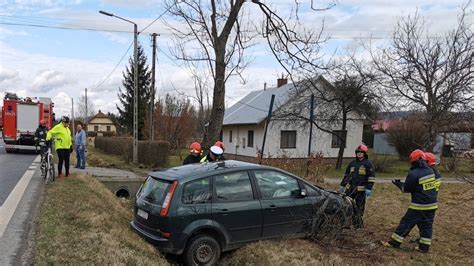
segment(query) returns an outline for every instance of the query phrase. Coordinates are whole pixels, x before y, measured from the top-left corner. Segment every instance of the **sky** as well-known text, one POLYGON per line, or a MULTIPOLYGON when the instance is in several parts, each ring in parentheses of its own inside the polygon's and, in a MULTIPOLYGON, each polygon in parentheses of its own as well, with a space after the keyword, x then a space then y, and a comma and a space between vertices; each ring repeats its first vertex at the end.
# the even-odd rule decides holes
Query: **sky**
MULTIPOLYGON (((168 93, 193 96, 194 84, 188 71, 180 67, 168 54, 173 41, 165 22, 180 26, 177 21, 166 13, 161 0, 25 0, 0 0, 0 96, 5 92, 15 92, 24 97, 51 97, 55 104, 57 115, 71 115, 71 98, 77 102, 86 88, 96 110, 117 113, 117 94, 122 81, 122 74, 133 51, 133 25, 98 13, 100 9, 137 22, 140 33, 139 40, 146 52, 151 66, 151 33, 158 33, 157 43, 158 47, 156 79, 157 97, 162 97, 168 93), (162 17, 144 31, 141 31, 158 17, 162 17)), ((417 12, 426 18, 431 35, 440 36, 455 25, 461 7, 467 1, 449 0, 334 0, 299 0, 302 21, 306 27, 320 28, 324 20, 325 33, 332 38, 324 44, 322 51, 325 56, 342 53, 346 47, 358 41, 367 42, 371 41, 382 45, 387 42, 398 20, 403 16, 417 12), (324 7, 332 3, 336 4, 328 10, 320 12, 311 10, 311 1, 314 7, 324 7)), ((262 38, 250 51, 253 60, 244 71, 245 85, 237 78, 231 78, 226 86, 226 107, 230 106, 251 91, 263 89, 265 82, 268 87, 276 86, 276 80, 284 71, 272 57, 262 38)), ((286 14, 296 5, 294 0, 263 1, 270 4, 279 14, 286 14)), ((263 16, 250 3, 245 3, 245 11, 257 20, 263 16)), ((473 20, 471 3, 469 20, 473 20)))

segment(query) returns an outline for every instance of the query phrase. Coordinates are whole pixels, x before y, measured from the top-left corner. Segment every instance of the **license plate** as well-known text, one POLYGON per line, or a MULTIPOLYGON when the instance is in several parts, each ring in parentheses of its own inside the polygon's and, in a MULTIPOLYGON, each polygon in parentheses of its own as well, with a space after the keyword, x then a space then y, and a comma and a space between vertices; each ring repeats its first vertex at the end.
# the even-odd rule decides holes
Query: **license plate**
POLYGON ((137 211, 137 215, 141 217, 146 220, 148 219, 148 215, 149 215, 148 213, 142 210, 138 209, 137 211))

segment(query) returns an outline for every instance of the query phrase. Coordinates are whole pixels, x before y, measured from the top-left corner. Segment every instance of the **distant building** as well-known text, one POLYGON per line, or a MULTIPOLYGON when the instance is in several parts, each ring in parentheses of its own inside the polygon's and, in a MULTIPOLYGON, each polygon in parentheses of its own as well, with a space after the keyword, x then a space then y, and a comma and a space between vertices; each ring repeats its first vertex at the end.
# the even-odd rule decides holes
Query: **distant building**
MULTIPOLYGON (((309 97, 310 93, 294 94, 294 84, 287 84, 287 79, 278 79, 278 87, 251 92, 231 107, 225 110, 222 135, 222 140, 225 145, 225 152, 228 157, 246 160, 256 158, 261 151, 268 111, 272 94, 276 95, 273 111, 276 115, 286 108, 300 106, 302 101, 309 104, 309 97)), ((273 119, 269 122, 263 158, 306 158, 308 153, 309 133, 309 127, 305 120, 293 120, 289 124, 288 119, 273 119)), ((354 157, 354 148, 362 142, 364 119, 359 114, 351 113, 350 118, 347 122, 347 132, 340 132, 340 123, 334 123, 332 130, 337 134, 346 134, 344 157, 354 157)), ((325 158, 336 158, 341 144, 341 140, 332 134, 313 127, 311 153, 321 153, 325 158)), ((329 83, 321 76, 318 85, 330 89, 329 83)), ((318 110, 318 102, 316 99, 315 108, 316 121, 323 110, 318 110)))
MULTIPOLYGON (((458 153, 474 149, 474 122, 474 114, 470 113, 456 113, 457 119, 450 127, 444 127, 440 129, 440 133, 437 137, 433 152, 445 156, 451 156, 453 152, 458 153)), ((404 119, 412 113, 405 111, 399 111, 397 112, 387 112, 381 113, 372 126, 374 133, 374 142, 373 146, 375 154, 388 155, 398 155, 398 153, 394 147, 388 143, 387 136, 385 131, 395 122, 404 119)))
POLYGON ((110 118, 99 110, 99 112, 91 119, 87 125, 87 131, 90 132, 95 132, 99 136, 103 135, 103 133, 108 132, 113 132, 107 134, 115 134, 116 132, 116 128, 114 124, 110 118))

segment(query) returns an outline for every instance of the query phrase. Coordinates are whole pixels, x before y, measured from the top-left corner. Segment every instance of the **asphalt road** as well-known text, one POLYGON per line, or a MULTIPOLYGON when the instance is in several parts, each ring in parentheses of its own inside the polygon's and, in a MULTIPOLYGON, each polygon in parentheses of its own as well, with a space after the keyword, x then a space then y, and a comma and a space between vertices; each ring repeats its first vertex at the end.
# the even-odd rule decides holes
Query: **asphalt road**
POLYGON ((8 154, 5 152, 3 140, 0 139, 0 206, 2 205, 25 172, 35 159, 37 154, 29 152, 13 153, 8 154))
POLYGON ((31 264, 31 248, 33 232, 33 227, 43 189, 44 182, 40 175, 39 162, 39 155, 32 153, 17 153, 7 154, 4 149, 2 140, 0 138, 0 265, 20 265, 31 264))

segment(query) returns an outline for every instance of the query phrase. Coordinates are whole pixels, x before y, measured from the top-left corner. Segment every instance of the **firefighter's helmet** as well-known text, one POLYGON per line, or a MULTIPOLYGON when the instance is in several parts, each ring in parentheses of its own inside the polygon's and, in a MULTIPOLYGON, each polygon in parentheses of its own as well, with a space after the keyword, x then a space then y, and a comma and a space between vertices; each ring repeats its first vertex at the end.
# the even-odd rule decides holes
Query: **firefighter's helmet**
POLYGON ((412 151, 410 155, 409 154, 409 159, 412 164, 414 162, 421 159, 422 160, 426 160, 425 155, 425 154, 422 150, 418 149, 417 149, 413 151, 412 151))
POLYGON ((427 152, 423 155, 425 155, 425 158, 428 164, 428 165, 433 166, 433 165, 437 165, 437 160, 436 155, 430 152, 427 152))
POLYGON ((359 152, 367 153, 368 151, 368 147, 366 145, 362 144, 358 146, 355 151, 356 153, 359 152))
POLYGON ((225 150, 224 145, 225 144, 221 141, 215 141, 217 142, 213 145, 219 147, 223 150, 225 150))
POLYGON ((201 154, 201 147, 200 143, 196 142, 194 142, 190 145, 189 150, 190 148, 190 153, 197 154, 201 154))

